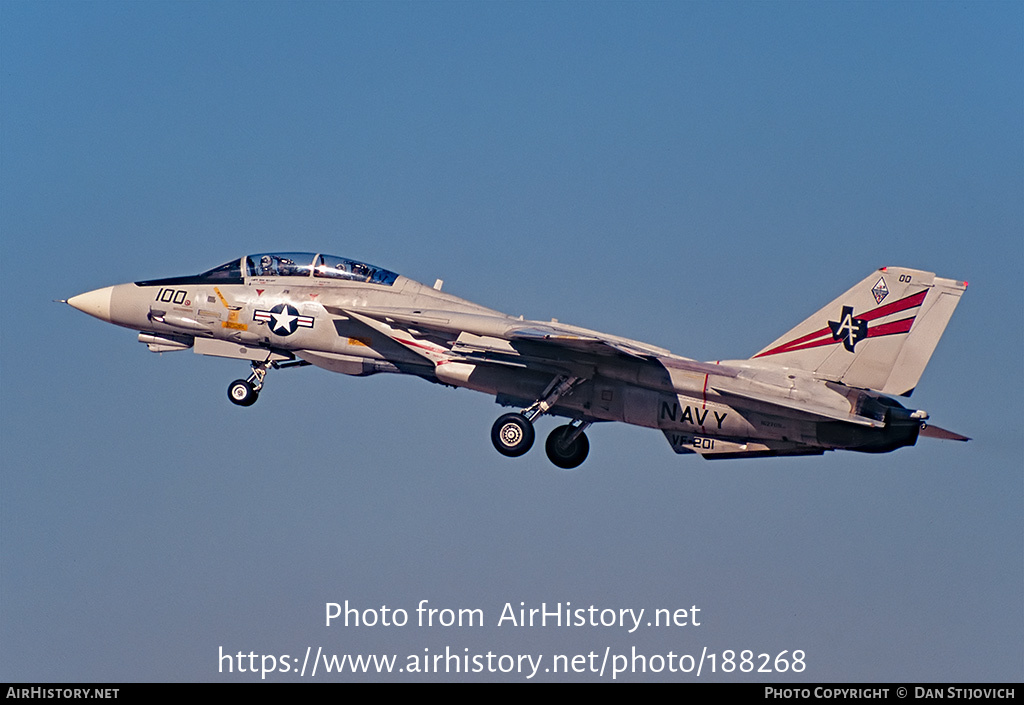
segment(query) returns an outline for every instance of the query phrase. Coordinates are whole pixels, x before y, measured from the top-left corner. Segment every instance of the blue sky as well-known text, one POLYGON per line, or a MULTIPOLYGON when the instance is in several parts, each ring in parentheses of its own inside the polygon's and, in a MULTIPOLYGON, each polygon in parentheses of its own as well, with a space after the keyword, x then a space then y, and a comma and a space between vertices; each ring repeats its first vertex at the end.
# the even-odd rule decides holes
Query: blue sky
MULTIPOLYGON (((0 242, 4 266, 0 382, 0 679, 17 681, 252 680, 252 674, 219 673, 217 650, 296 655, 318 646, 331 653, 533 653, 612 653, 806 652, 805 673, 757 674, 757 681, 1018 681, 1024 676, 1024 500, 1020 398, 1024 388, 1020 275, 1024 261, 1024 11, 1016 3, 7 3, 0 5, 0 242), (910 266, 971 283, 912 400, 940 425, 974 437, 968 445, 926 439, 896 453, 714 463, 675 455, 656 431, 607 425, 591 429, 591 458, 575 472, 555 471, 539 451, 513 461, 494 453, 487 433, 501 409, 485 396, 392 377, 353 379, 311 368, 273 373, 258 406, 236 409, 223 391, 247 366, 188 353, 153 355, 125 332, 51 301, 124 281, 199 272, 245 252, 323 251, 368 261, 508 313, 564 321, 642 340, 700 359, 746 358, 880 265, 910 266), (700 628, 498 628, 505 602, 619 609, 702 608, 700 628), (324 603, 348 601, 359 606, 481 608, 487 624, 477 628, 324 627, 324 603)), ((698 680, 693 674, 645 673, 628 679, 698 680)), ((704 674, 699 680, 754 680, 753 674, 704 674)), ((608 676, 541 674, 538 679, 608 680, 608 676)), ((468 678, 524 680, 516 672, 468 678)))

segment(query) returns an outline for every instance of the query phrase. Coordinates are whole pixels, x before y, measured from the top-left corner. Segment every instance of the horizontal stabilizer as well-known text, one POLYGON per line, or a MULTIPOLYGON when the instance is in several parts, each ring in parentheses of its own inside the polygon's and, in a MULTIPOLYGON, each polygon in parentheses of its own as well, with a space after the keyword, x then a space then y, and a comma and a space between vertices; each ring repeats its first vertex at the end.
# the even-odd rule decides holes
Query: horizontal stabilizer
POLYGON ((946 440, 965 441, 971 440, 970 438, 929 424, 924 424, 918 435, 922 436, 946 440))

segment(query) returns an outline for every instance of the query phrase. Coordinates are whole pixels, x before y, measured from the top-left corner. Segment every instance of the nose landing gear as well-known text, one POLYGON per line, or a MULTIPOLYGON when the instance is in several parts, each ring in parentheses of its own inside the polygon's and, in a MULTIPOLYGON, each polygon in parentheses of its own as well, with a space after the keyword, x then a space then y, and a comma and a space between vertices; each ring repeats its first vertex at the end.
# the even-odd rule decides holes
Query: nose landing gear
POLYGON ((270 368, 281 369, 297 366, 306 366, 311 364, 305 361, 284 362, 286 363, 253 361, 251 365, 252 373, 246 380, 240 379, 234 380, 229 386, 227 391, 229 400, 234 404, 245 407, 253 405, 258 399, 259 393, 263 386, 264 380, 270 368))
POLYGON ((258 398, 258 390, 246 380, 238 379, 232 382, 228 388, 228 397, 231 402, 240 406, 250 406, 256 402, 258 398))
POLYGON ((233 381, 228 388, 228 398, 234 404, 245 407, 250 406, 258 400, 259 392, 262 388, 264 379, 271 363, 251 362, 252 373, 247 380, 238 379, 233 381))

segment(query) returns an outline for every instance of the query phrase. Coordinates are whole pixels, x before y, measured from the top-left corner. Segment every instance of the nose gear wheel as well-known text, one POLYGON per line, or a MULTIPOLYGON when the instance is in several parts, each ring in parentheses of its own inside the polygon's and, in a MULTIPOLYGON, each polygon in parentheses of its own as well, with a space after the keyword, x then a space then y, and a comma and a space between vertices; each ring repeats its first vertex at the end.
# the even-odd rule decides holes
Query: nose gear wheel
POLYGON ((228 386, 228 396, 230 401, 237 405, 245 407, 253 405, 257 400, 269 367, 273 363, 263 362, 251 362, 252 373, 247 380, 236 379, 228 386))
POLYGON ((237 405, 245 407, 250 406, 256 402, 258 398, 258 392, 247 380, 237 379, 230 384, 228 390, 228 397, 231 402, 237 405))

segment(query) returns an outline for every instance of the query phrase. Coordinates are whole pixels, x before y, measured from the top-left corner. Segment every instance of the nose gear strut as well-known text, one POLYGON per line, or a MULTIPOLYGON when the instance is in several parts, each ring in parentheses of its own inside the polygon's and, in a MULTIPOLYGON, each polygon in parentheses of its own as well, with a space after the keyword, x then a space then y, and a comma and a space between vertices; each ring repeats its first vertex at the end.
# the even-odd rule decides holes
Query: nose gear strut
POLYGON ((263 386, 265 378, 270 368, 277 369, 284 369, 299 366, 306 366, 312 363, 302 360, 282 363, 263 361, 255 361, 251 363, 252 372, 247 379, 236 379, 228 386, 228 397, 231 402, 240 406, 250 406, 258 400, 259 393, 263 386))

